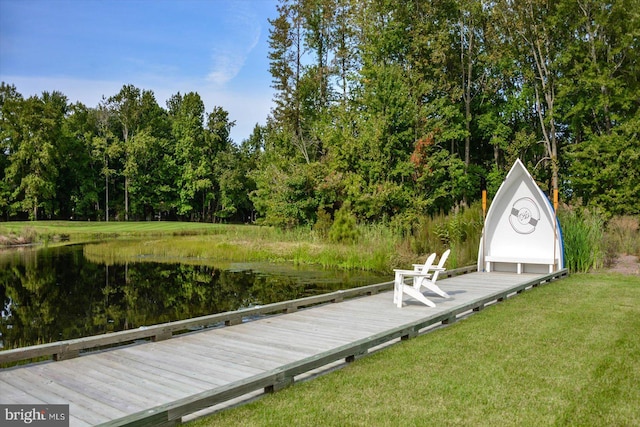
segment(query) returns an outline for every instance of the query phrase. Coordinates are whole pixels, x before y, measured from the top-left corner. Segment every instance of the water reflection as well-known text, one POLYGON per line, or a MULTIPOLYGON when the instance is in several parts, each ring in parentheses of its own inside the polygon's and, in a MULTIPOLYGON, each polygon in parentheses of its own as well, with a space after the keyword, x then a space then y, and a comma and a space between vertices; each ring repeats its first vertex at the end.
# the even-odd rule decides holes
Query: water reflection
POLYGON ((7 251, 0 253, 0 296, 2 300, 2 313, 0 321, 0 348, 6 349, 121 330, 227 311, 258 304, 265 304, 390 280, 389 278, 360 272, 352 274, 282 265, 256 264, 233 265, 228 269, 220 269, 213 266, 143 262, 108 266, 87 261, 83 256, 82 245, 37 250, 7 251))

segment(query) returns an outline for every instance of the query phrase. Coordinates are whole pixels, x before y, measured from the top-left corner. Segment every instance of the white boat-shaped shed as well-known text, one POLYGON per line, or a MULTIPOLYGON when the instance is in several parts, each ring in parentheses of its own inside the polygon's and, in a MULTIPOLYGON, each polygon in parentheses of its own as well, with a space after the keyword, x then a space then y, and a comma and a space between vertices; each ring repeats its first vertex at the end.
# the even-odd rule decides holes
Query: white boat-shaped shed
POLYGON ((551 273, 564 268, 562 233, 558 220, 548 198, 538 186, 520 160, 516 161, 498 190, 487 213, 479 248, 478 263, 478 271, 499 271, 523 273, 551 273))

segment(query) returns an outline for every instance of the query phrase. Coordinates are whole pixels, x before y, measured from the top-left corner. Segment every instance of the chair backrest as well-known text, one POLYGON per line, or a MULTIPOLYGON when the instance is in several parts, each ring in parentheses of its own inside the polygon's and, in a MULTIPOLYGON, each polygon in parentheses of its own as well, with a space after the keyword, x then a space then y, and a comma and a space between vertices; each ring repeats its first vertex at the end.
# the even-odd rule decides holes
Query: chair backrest
MULTIPOLYGON (((444 265, 450 253, 450 249, 447 249, 441 256, 439 262, 437 266, 439 269, 443 268, 444 265)), ((435 270, 433 275, 431 279, 431 281, 435 283, 437 279, 440 272, 440 270, 436 270, 435 270)))
POLYGON ((421 270, 425 275, 427 273, 430 268, 431 270, 431 268, 436 257, 436 253, 432 253, 427 259, 424 265, 421 269, 421 270))
POLYGON ((442 255, 440 259, 437 267, 439 268, 443 268, 444 264, 446 261, 450 253, 450 249, 447 249, 442 255))

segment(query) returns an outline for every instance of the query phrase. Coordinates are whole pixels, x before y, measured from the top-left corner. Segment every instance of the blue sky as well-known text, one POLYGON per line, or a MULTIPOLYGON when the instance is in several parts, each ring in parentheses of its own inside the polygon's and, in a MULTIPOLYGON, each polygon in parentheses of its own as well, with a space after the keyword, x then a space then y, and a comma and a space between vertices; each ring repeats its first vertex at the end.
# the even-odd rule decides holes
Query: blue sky
POLYGON ((276 0, 0 0, 0 80, 14 85, 23 96, 39 95, 44 91, 61 91, 72 102, 79 101, 90 107, 96 107, 103 96, 108 97, 116 94, 124 84, 132 84, 139 88, 153 91, 160 106, 166 107, 165 101, 175 93, 199 92, 208 114, 215 106, 222 106, 236 123, 231 136, 237 144, 249 136, 256 123, 264 124, 272 106, 273 93, 269 71, 268 50, 269 18, 276 18, 276 0))

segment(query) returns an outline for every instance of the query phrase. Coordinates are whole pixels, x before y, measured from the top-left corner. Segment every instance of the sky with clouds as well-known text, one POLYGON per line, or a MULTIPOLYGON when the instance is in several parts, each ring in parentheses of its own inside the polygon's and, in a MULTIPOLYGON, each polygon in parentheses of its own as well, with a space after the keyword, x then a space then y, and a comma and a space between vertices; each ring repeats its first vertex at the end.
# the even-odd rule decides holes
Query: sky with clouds
POLYGON ((250 135, 256 123, 264 124, 272 106, 273 91, 269 72, 268 50, 269 20, 277 16, 275 0, 0 0, 0 80, 14 85, 23 96, 39 95, 44 91, 60 91, 72 102, 79 101, 90 107, 96 107, 103 96, 108 97, 116 94, 126 84, 153 91, 159 104, 165 108, 167 98, 176 93, 198 92, 202 98, 208 113, 217 105, 228 111, 231 119, 237 122, 230 135, 238 144, 250 135))

